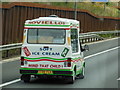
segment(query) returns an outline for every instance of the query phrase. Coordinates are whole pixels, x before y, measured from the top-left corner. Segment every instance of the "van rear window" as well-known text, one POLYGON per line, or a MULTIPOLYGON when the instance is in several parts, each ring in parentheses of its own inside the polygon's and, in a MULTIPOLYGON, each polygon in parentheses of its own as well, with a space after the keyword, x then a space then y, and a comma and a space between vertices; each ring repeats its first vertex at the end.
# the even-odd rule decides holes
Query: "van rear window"
POLYGON ((66 36, 65 31, 64 29, 29 29, 28 32, 28 38, 27 39, 28 43, 35 44, 64 44, 65 42, 65 34, 66 36))

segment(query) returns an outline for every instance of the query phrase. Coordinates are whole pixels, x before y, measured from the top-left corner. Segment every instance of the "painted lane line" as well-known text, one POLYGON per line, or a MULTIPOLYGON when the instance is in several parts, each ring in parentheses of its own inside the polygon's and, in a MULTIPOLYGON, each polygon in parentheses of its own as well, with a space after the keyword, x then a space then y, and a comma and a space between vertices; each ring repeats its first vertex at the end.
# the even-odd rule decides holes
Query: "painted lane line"
MULTIPOLYGON (((83 59, 87 59, 92 57, 95 56, 108 52, 116 49, 120 48, 120 46, 117 47, 103 51, 92 55, 87 56, 83 59)), ((119 78, 116 80, 120 80, 120 76, 119 78)))
POLYGON ((7 85, 15 83, 20 81, 20 79, 16 79, 16 80, 11 81, 0 85, 0 88, 4 86, 8 86, 7 85))
POLYGON ((101 52, 90 55, 85 57, 84 59, 87 59, 101 54, 114 50, 120 48, 120 46, 117 47, 113 48, 112 48, 101 52))
MULTIPOLYGON (((87 56, 83 59, 87 59, 97 55, 105 53, 116 49, 120 48, 120 46, 118 47, 117 47, 103 51, 92 55, 87 56)), ((17 79, 12 81, 11 81, 0 85, 0 88, 6 86, 20 81, 22 79, 17 79)), ((118 79, 116 80, 120 80, 120 78, 118 79)))
POLYGON ((120 80, 120 76, 119 78, 116 80, 120 80))

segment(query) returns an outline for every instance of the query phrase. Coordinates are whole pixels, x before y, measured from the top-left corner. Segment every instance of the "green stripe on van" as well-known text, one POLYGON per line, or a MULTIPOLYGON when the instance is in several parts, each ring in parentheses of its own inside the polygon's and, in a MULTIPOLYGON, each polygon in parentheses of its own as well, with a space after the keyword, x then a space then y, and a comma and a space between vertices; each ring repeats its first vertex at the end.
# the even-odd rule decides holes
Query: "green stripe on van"
POLYGON ((46 70, 59 71, 72 71, 72 69, 49 69, 41 68, 43 69, 39 68, 20 68, 20 70, 46 70))
POLYGON ((76 58, 71 59, 73 60, 77 60, 82 58, 80 57, 76 58))
POLYGON ((71 25, 46 25, 42 24, 44 25, 38 24, 25 24, 25 26, 48 26, 61 27, 69 27, 71 25))

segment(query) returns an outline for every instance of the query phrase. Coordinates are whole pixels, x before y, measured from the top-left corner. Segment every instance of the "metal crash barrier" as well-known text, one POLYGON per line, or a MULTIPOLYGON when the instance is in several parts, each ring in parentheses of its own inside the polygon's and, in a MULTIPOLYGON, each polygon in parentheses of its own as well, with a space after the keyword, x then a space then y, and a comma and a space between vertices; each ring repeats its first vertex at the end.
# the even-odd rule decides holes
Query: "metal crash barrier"
MULTIPOLYGON (((107 39, 109 38, 113 38, 110 36, 111 37, 107 37, 105 38, 106 37, 101 37, 101 35, 105 36, 103 35, 109 35, 109 34, 115 37, 119 37, 120 35, 120 30, 115 30, 117 31, 107 31, 95 32, 81 33, 80 34, 79 38, 81 43, 83 44, 86 43, 94 42, 107 39)), ((21 53, 21 49, 22 43, 14 43, 16 44, 12 44, 4 45, 0 46, 0 52, 2 52, 2 58, 3 60, 8 58, 15 57, 19 56, 21 53)))

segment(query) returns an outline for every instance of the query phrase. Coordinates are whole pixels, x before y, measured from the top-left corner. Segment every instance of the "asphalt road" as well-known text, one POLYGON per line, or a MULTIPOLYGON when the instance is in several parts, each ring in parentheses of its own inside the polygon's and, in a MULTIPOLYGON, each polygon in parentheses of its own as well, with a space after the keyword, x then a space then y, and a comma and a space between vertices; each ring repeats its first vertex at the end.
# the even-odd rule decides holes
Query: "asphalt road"
MULTIPOLYGON (((20 66, 20 57, 16 57, 18 58, 12 58, 5 60, 2 61, 2 65, 0 62, 0 69, 2 73, 0 73, 0 79, 1 77, 0 81, 0 85, 2 83, 5 83, 16 79, 20 78, 19 70, 20 66)), ((89 51, 85 52, 84 51, 84 55, 85 57, 90 55, 95 54, 102 51, 107 50, 111 48, 117 47, 118 45, 118 38, 113 38, 115 39, 109 39, 101 41, 96 42, 92 43, 94 42, 88 44, 89 46, 89 51)))
POLYGON ((3 87, 4 88, 118 88, 118 80, 117 82, 118 74, 118 49, 114 49, 116 50, 108 51, 108 52, 97 55, 94 56, 87 59, 86 60, 85 77, 84 79, 77 79, 74 84, 67 84, 66 85, 65 80, 59 79, 54 79, 50 80, 46 79, 42 80, 42 79, 40 80, 36 79, 38 80, 33 80, 29 83, 25 83, 22 81, 17 82, 3 87))

